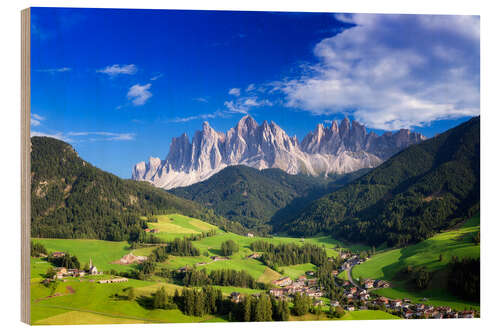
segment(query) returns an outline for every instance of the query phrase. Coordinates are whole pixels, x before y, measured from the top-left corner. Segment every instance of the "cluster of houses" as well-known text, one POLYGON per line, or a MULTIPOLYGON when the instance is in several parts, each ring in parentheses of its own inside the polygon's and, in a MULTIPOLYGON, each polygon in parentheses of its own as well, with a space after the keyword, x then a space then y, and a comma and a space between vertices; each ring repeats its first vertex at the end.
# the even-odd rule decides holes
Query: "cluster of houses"
MULTIPOLYGON (((88 271, 76 269, 69 269, 65 267, 56 267, 55 270, 55 275, 51 278, 54 280, 59 279, 63 279, 66 277, 82 277, 86 275, 98 275, 103 273, 98 271, 97 267, 92 264, 92 260, 90 259, 89 267, 88 271)), ((62 256, 64 256, 64 252, 55 252, 51 255, 58 257, 58 256, 61 256, 60 253, 63 253, 62 256)))
POLYGON ((398 299, 392 300, 385 297, 379 297, 373 302, 376 304, 400 313, 403 318, 410 319, 423 319, 421 318, 430 319, 457 318, 474 318, 475 313, 473 310, 461 311, 455 311, 446 306, 435 307, 432 305, 420 304, 413 304, 410 299, 404 299, 402 300, 398 299))
POLYGON ((144 229, 145 232, 150 233, 157 233, 160 231, 157 229, 153 229, 148 228, 144 229))
POLYGON ((284 298, 287 299, 293 295, 298 293, 306 295, 310 297, 320 297, 324 296, 324 292, 318 287, 317 283, 317 279, 307 279, 304 274, 294 281, 289 277, 284 277, 274 281, 272 283, 277 286, 282 288, 275 288, 270 290, 270 295, 280 298, 284 298))
POLYGON ((346 259, 345 260, 341 267, 342 270, 347 270, 354 266, 362 263, 366 261, 366 259, 361 258, 357 255, 352 255, 349 253, 341 253, 340 256, 342 259, 346 259))
POLYGON ((380 288, 386 288, 390 287, 390 283, 386 281, 382 280, 379 280, 367 279, 363 281, 363 285, 365 289, 380 288))

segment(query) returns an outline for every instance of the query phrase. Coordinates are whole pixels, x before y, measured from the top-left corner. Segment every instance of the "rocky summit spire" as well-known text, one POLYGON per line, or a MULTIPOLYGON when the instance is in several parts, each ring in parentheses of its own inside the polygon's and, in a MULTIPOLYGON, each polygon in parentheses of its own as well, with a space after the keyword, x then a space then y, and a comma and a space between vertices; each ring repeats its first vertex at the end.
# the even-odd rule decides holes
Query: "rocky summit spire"
POLYGON ((203 122, 201 131, 197 131, 191 141, 185 134, 172 140, 167 158, 163 161, 157 158, 150 158, 148 162, 141 162, 135 165, 132 174, 132 179, 149 181, 156 186, 166 189, 182 186, 187 186, 205 180, 229 165, 244 165, 260 169, 271 168, 279 168, 291 174, 303 173, 313 175, 321 175, 333 173, 344 173, 377 166, 390 156, 412 144, 420 142, 424 139, 420 134, 405 130, 394 133, 389 133, 379 136, 372 132, 368 134, 365 127, 356 121, 350 121, 346 116, 339 125, 334 120, 329 128, 319 123, 314 130, 308 133, 300 143, 295 136, 291 137, 273 121, 264 121, 260 126, 250 115, 245 115, 227 133, 220 133, 211 127, 207 121, 203 122))

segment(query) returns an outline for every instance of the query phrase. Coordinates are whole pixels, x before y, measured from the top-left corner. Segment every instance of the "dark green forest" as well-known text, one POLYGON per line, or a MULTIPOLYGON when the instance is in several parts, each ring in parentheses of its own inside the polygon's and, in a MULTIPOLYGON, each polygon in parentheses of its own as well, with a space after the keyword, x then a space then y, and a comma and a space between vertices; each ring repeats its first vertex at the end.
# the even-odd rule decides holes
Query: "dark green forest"
POLYGON ((82 160, 70 145, 62 141, 46 137, 33 137, 31 147, 31 181, 31 237, 72 238, 88 238, 118 241, 125 240, 137 241, 146 222, 140 220, 139 216, 160 213, 178 213, 200 219, 219 226, 226 230, 242 234, 247 230, 238 224, 216 215, 213 211, 191 201, 178 197, 144 182, 123 179, 101 170, 82 160))
POLYGON ((344 187, 313 202, 293 219, 274 226, 276 230, 298 236, 309 236, 321 233, 329 233, 336 237, 355 242, 362 242, 376 245, 386 242, 390 246, 403 246, 423 240, 442 230, 449 228, 479 211, 480 161, 480 118, 476 117, 458 126, 419 144, 411 146, 397 154, 375 169, 344 187))
POLYGON ((280 169, 267 169, 261 170, 241 165, 227 167, 207 180, 190 186, 172 189, 170 193, 205 205, 214 209, 215 213, 236 222, 263 234, 270 232, 273 221, 278 221, 299 211, 309 203, 325 194, 333 191, 369 171, 365 169, 346 175, 333 175, 329 177, 315 177, 303 175, 290 175, 280 169))

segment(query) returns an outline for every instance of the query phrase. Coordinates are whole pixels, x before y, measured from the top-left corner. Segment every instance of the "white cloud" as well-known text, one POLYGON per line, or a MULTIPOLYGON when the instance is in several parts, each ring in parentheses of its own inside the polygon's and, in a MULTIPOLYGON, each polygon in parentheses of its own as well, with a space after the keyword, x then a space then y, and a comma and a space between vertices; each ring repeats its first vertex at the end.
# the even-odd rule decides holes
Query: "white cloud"
POLYGON ((89 137, 89 141, 129 141, 135 139, 135 133, 119 133, 99 131, 94 132, 71 132, 67 133, 67 136, 72 137, 89 137))
POLYGON ((232 101, 226 101, 225 100, 224 105, 230 113, 236 113, 247 114, 248 112, 248 107, 236 102, 232 101))
POLYGON ((224 112, 217 111, 216 112, 208 114, 204 114, 196 115, 185 117, 179 117, 172 119, 171 119, 166 122, 173 123, 181 123, 188 122, 194 120, 203 119, 224 118, 225 116, 224 112))
POLYGON ((250 92, 254 90, 255 90, 256 86, 255 88, 255 84, 251 83, 253 84, 249 84, 246 89, 246 92, 250 92))
POLYGON ((162 75, 164 74, 160 73, 154 76, 149 80, 154 81, 164 76, 162 75))
POLYGON ((147 101, 149 99, 152 97, 152 93, 148 90, 151 88, 151 83, 150 83, 143 85, 137 84, 133 85, 129 90, 127 94, 127 98, 132 101, 132 105, 139 106, 144 105, 147 101))
POLYGON ((229 113, 247 114, 251 108, 256 107, 269 106, 274 105, 270 101, 266 99, 260 100, 255 96, 251 96, 249 97, 242 97, 232 101, 224 101, 224 105, 229 113))
POLYGON ((136 65, 132 64, 127 65, 123 65, 113 64, 115 65, 104 67, 106 68, 98 70, 95 72, 106 74, 110 76, 110 77, 114 77, 121 74, 129 75, 133 75, 137 72, 137 68, 136 65))
POLYGON ((229 95, 238 96, 240 95, 240 89, 238 88, 234 88, 230 89, 228 93, 229 95))
POLYGON ((61 133, 63 132, 50 133, 35 131, 31 131, 31 136, 42 136, 49 137, 61 140, 67 142, 83 142, 87 141, 91 142, 100 141, 129 141, 135 139, 135 133, 120 133, 101 131, 89 131, 75 132, 61 133))
POLYGON ((276 90, 284 93, 286 106, 308 111, 317 115, 322 115, 346 112, 352 113, 357 120, 372 128, 391 130, 403 127, 408 128, 425 125, 435 120, 479 115, 479 17, 471 16, 397 15, 355 14, 336 17, 357 25, 332 37, 320 41, 313 50, 318 62, 302 68, 302 74, 298 77, 273 83, 276 90))
POLYGON ((31 126, 37 126, 41 125, 41 122, 46 119, 44 117, 34 113, 32 113, 31 116, 30 122, 31 126))
POLYGON ((61 67, 63 68, 58 68, 42 69, 38 69, 35 71, 40 72, 49 73, 51 74, 65 72, 71 71, 71 68, 67 67, 61 67))
POLYGON ((72 142, 72 140, 64 135, 64 134, 60 132, 52 133, 48 133, 36 131, 31 131, 30 136, 31 134, 31 137, 37 136, 44 137, 48 137, 60 140, 67 142, 72 142))
POLYGON ((198 98, 194 98, 194 100, 202 103, 208 103, 208 100, 206 98, 200 97, 196 97, 198 98))

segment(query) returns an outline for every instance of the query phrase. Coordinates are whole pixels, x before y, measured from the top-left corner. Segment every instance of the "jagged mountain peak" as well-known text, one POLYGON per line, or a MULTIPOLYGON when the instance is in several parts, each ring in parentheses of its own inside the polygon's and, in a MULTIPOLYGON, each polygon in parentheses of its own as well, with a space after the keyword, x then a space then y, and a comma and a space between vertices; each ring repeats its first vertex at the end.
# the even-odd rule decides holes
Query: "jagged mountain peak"
POLYGON ((290 174, 302 173, 316 176, 334 173, 345 173, 376 166, 395 153, 409 145, 422 141, 424 136, 407 131, 401 131, 380 136, 373 133, 367 134, 366 128, 357 121, 350 121, 346 116, 339 125, 334 120, 329 128, 319 123, 313 132, 308 133, 300 143, 296 136, 290 137, 276 122, 264 120, 260 125, 249 115, 244 115, 236 125, 225 133, 217 132, 207 121, 203 122, 201 131, 196 131, 191 142, 185 133, 171 141, 168 157, 163 162, 158 158, 150 158, 148 162, 140 162, 133 168, 132 179, 150 181, 155 185, 166 189, 193 184, 204 180, 230 165, 244 165, 258 169, 279 168, 290 174))

